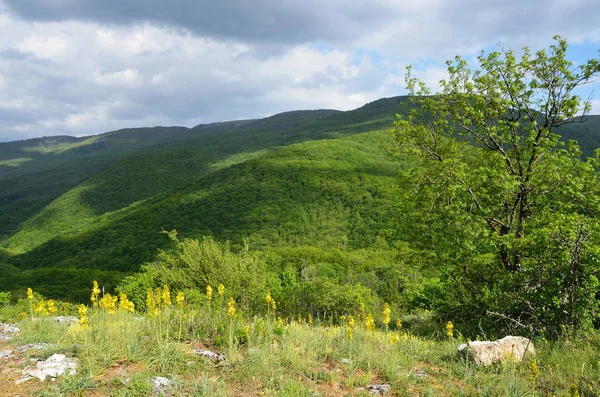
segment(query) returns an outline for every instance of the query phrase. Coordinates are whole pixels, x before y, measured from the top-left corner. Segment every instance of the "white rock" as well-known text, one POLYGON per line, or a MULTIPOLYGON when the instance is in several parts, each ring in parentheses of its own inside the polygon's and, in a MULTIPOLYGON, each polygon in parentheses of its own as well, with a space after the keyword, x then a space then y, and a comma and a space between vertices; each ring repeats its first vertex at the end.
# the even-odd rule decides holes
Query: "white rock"
POLYGON ((458 348, 458 352, 471 359, 477 364, 487 366, 497 363, 506 362, 517 362, 522 361, 527 354, 535 356, 535 352, 533 342, 527 338, 512 336, 508 336, 496 341, 479 341, 469 342, 465 344, 461 344, 458 348))
POLYGON ((51 317, 48 319, 52 319, 58 323, 63 323, 67 325, 70 325, 74 323, 78 323, 79 321, 79 319, 75 316, 57 316, 55 317, 51 317))
POLYGON ((32 377, 36 377, 42 381, 43 381, 48 377, 55 378, 66 373, 69 376, 75 375, 78 364, 74 359, 67 358, 64 354, 54 354, 45 361, 38 362, 36 365, 36 369, 26 369, 24 374, 32 377))
POLYGON ((390 384, 375 384, 373 385, 369 385, 366 387, 370 394, 379 395, 385 394, 389 392, 391 388, 390 384))
POLYGON ((169 378, 156 376, 156 377, 149 378, 154 390, 154 394, 164 394, 167 389, 171 388, 174 384, 174 382, 170 379, 169 378))
POLYGON ((0 323, 0 341, 7 341, 13 339, 16 334, 20 331, 18 327, 16 326, 17 325, 0 323))
POLYGON ((197 349, 192 352, 194 353, 207 358, 211 360, 212 361, 217 363, 225 360, 226 358, 224 355, 213 352, 209 350, 199 350, 197 349))
POLYGON ((36 343, 34 344, 29 344, 18 347, 14 350, 21 352, 23 352, 30 349, 42 349, 51 346, 56 346, 54 345, 50 345, 46 343, 36 343))
POLYGON ((8 359, 14 357, 11 350, 0 350, 0 359, 8 359))

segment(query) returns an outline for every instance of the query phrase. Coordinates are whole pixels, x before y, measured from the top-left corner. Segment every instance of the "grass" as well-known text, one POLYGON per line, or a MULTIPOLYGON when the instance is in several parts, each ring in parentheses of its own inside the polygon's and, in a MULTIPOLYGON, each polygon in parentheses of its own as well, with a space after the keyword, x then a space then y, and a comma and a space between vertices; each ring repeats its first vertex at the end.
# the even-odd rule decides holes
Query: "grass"
MULTIPOLYGON (((368 395, 367 385, 390 383, 392 396, 593 396, 600 392, 600 334, 593 333, 552 342, 538 341, 536 361, 529 359, 521 363, 479 367, 457 355, 457 347, 462 338, 441 339, 431 336, 417 336, 402 330, 366 329, 358 313, 351 340, 347 336, 347 327, 333 324, 308 324, 306 319, 284 320, 271 311, 266 317, 252 316, 239 310, 233 318, 226 315, 227 305, 184 307, 163 305, 154 316, 117 309, 113 315, 103 308, 88 308, 89 326, 59 324, 46 318, 25 318, 18 323, 21 331, 17 339, 3 343, 0 348, 15 347, 25 343, 44 342, 52 346, 40 351, 30 350, 27 356, 45 358, 56 352, 78 358, 80 366, 76 375, 59 378, 56 382, 39 382, 35 380, 19 385, 14 385, 17 374, 27 361, 5 366, 12 371, 0 381, 0 392, 46 396, 150 396, 154 390, 148 380, 155 376, 168 377, 174 384, 168 389, 171 395, 202 396, 256 395, 277 396, 313 396, 368 395), (194 349, 207 349, 226 355, 226 361, 216 363, 194 354, 194 349), (390 337, 398 333, 398 341, 390 337), (539 371, 532 370, 535 363, 539 371)), ((439 325, 439 335, 444 333, 444 323, 439 325)), ((6 308, 0 311, 13 313, 6 308)))

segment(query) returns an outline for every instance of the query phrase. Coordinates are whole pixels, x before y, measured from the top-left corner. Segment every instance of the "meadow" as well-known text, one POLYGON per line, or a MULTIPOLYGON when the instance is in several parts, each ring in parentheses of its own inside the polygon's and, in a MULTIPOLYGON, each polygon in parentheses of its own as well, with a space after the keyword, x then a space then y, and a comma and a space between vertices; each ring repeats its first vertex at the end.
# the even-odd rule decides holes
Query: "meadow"
POLYGON ((156 376, 164 377, 173 382, 158 394, 177 396, 351 396, 372 395, 369 386, 389 385, 388 396, 596 396, 600 390, 600 359, 598 352, 600 337, 597 333, 567 334, 559 340, 551 341, 540 338, 535 339, 537 355, 522 362, 480 367, 457 354, 457 346, 466 339, 452 323, 441 323, 426 313, 407 315, 393 312, 386 304, 381 313, 366 313, 361 310, 325 320, 302 314, 292 317, 280 318, 276 302, 268 291, 264 295, 264 312, 255 315, 224 286, 207 287, 206 291, 173 292, 166 287, 147 291, 146 310, 140 313, 126 296, 103 295, 98 286, 93 285, 90 305, 77 305, 46 300, 32 290, 27 298, 0 309, 0 321, 15 323, 21 330, 14 339, 1 342, 0 349, 9 349, 32 343, 47 343, 46 348, 29 350, 13 359, 4 359, 0 395, 63 396, 150 396, 158 393, 150 380, 156 376), (77 374, 41 382, 36 379, 16 384, 30 358, 46 358, 57 352, 78 359, 77 374), (78 319, 72 324, 58 323, 53 319, 58 315, 75 315, 78 319), (212 360, 197 353, 207 349, 221 356, 212 360))

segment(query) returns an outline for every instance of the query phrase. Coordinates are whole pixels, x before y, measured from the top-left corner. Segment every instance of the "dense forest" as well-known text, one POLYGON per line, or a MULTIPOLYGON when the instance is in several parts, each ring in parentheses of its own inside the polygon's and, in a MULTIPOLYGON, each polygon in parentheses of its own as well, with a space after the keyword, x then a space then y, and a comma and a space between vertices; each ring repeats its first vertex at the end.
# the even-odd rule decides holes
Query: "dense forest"
POLYGON ((559 83, 571 90, 573 81, 597 73, 598 64, 590 63, 577 74, 565 60, 561 40, 549 52, 518 61, 511 52, 479 58, 483 72, 471 74, 460 61, 448 67, 451 75, 442 95, 433 95, 408 76, 411 97, 384 98, 352 111, 319 110, 287 112, 263 119, 234 121, 193 127, 162 127, 121 130, 84 138, 56 137, 0 144, 0 291, 11 292, 13 299, 22 298, 27 286, 49 298, 83 302, 89 298, 87 288, 95 279, 109 291, 125 291, 143 309, 146 289, 160 285, 193 290, 223 283, 249 305, 257 305, 268 289, 284 314, 306 312, 322 317, 381 307, 386 301, 402 312, 430 311, 464 324, 464 329, 496 329, 521 323, 559 333, 555 325, 579 326, 598 321, 596 299, 598 163, 593 153, 600 141, 600 116, 578 117, 579 101, 566 88, 545 112, 532 111, 537 99, 528 90, 554 90, 559 83), (539 73, 537 85, 521 87, 518 75, 525 69, 539 73), (544 72, 552 65, 560 65, 557 82, 544 83, 544 72), (508 71, 512 86, 491 77, 498 68, 508 71))

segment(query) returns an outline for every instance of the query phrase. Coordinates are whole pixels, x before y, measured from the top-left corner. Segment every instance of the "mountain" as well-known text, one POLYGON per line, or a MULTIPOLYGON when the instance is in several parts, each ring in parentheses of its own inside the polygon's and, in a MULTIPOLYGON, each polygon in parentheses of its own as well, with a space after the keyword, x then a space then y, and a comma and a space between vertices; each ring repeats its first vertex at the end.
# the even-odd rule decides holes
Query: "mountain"
MULTIPOLYGON (((351 111, 320 110, 288 112, 257 120, 243 120, 201 125, 192 128, 162 127, 119 130, 85 138, 55 137, 0 144, 0 278, 0 290, 17 290, 30 286, 49 296, 81 300, 77 292, 94 279, 101 279, 109 287, 155 257, 158 249, 168 247, 168 238, 159 231, 176 229, 185 237, 213 236, 221 241, 229 240, 236 248, 248 244, 254 249, 272 252, 289 247, 315 247, 319 249, 358 250, 376 246, 384 250, 401 243, 403 226, 396 201, 401 189, 395 176, 401 163, 387 154, 388 133, 396 113, 406 113, 403 97, 381 99, 351 111)), ((571 124, 562 128, 565 139, 579 138, 585 143, 584 152, 590 154, 598 140, 600 118, 592 116, 589 124, 571 124)))

